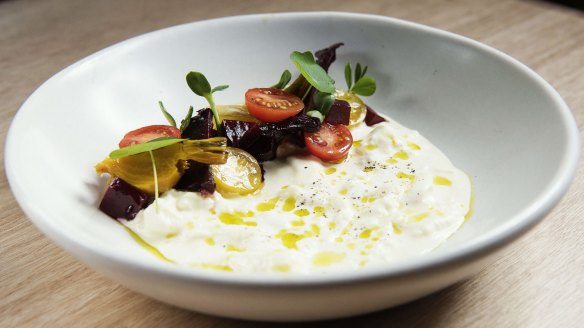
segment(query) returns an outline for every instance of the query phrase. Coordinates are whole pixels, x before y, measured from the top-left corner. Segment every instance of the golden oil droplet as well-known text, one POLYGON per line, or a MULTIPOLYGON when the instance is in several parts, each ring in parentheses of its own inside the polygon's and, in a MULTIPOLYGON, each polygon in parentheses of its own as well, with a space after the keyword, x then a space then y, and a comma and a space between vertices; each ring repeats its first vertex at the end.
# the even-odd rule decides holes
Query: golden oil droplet
POLYGON ((389 159, 385 161, 387 162, 385 163, 390 164, 394 164, 398 163, 398 161, 392 158, 389 159))
POLYGON ((324 251, 316 254, 313 258, 313 264, 317 266, 329 266, 336 263, 340 262, 344 259, 345 255, 344 254, 330 251, 324 251))
POLYGON ((277 233, 276 237, 280 238, 284 246, 291 249, 297 249, 297 242, 305 238, 305 236, 287 232, 283 230, 278 234, 277 233))
POLYGON ((304 217, 309 215, 311 213, 306 209, 301 209, 294 211, 294 214, 300 217, 304 217))
POLYGON ((279 197, 274 197, 266 202, 258 204, 256 207, 257 210, 262 212, 269 211, 274 209, 279 199, 279 197))
POLYGON ((448 179, 448 178, 440 176, 435 176, 433 179, 433 183, 436 185, 447 186, 451 186, 452 184, 451 180, 448 179))
POLYGON ((229 252, 241 252, 245 251, 243 249, 231 244, 230 244, 226 246, 226 250, 229 252))
POLYGON ((239 212, 237 211, 233 213, 222 213, 219 215, 219 219, 222 223, 230 225, 238 225, 253 226, 257 226, 257 222, 251 221, 246 221, 245 222, 244 217, 251 217, 253 216, 253 212, 249 211, 245 213, 239 212))
POLYGON ((166 234, 165 238, 169 239, 174 237, 178 235, 178 233, 176 232, 172 232, 174 233, 170 233, 166 234))
POLYGON ((408 143, 408 146, 413 150, 421 150, 421 148, 418 144, 412 143, 408 143))
POLYGON ((339 191, 339 194, 342 195, 347 195, 348 191, 347 189, 343 189, 339 191))
POLYGON ((342 231, 341 234, 342 235, 344 235, 348 234, 348 233, 352 227, 352 223, 349 222, 342 231))
POLYGON ((402 151, 404 150, 396 152, 393 156, 393 158, 397 158, 400 159, 405 160, 409 159, 409 155, 404 151, 402 151))
POLYGON ((287 264, 277 264, 272 267, 274 271, 281 272, 289 272, 290 270, 290 266, 287 264))
POLYGON ((289 212, 293 210, 295 208, 296 200, 294 197, 289 197, 291 198, 286 199, 282 209, 287 212, 289 212))
POLYGON ((355 140, 357 141, 353 141, 353 147, 359 147, 361 145, 362 141, 363 140, 355 140))
POLYGON ((325 174, 330 175, 336 172, 337 169, 335 167, 332 167, 328 168, 325 170, 325 174))
POLYGON ((410 221, 416 222, 420 222, 422 221, 429 216, 429 213, 423 213, 410 217, 410 221))
POLYGON ((369 144, 364 147, 367 150, 374 150, 378 148, 378 146, 373 144, 369 144))
POLYGON ((130 235, 134 240, 135 241, 146 250, 154 255, 160 259, 171 263, 175 263, 174 261, 170 259, 165 256, 156 248, 142 239, 140 236, 133 231, 127 227, 122 225, 123 227, 130 235))
POLYGON ((415 179, 415 175, 409 174, 402 172, 398 172, 396 175, 397 178, 403 179, 405 178, 411 180, 409 181, 413 181, 415 179))
POLYGON ((320 235, 320 229, 316 224, 312 224, 311 227, 311 231, 313 235, 318 235, 316 236, 320 235))
POLYGON ((194 267, 199 268, 216 270, 221 271, 233 272, 233 270, 230 266, 226 265, 213 264, 207 263, 203 263, 201 264, 194 264, 190 266, 194 267))
POLYGON ((367 229, 363 231, 359 234, 359 238, 365 239, 370 238, 372 231, 372 229, 367 229))
POLYGON ((323 216, 325 211, 325 208, 320 206, 315 206, 314 208, 314 212, 317 217, 323 216))
POLYGON ((215 245, 215 240, 211 237, 207 237, 205 240, 205 241, 208 245, 213 246, 215 245))
POLYGON ((300 226, 304 226, 305 224, 306 223, 302 220, 295 220, 297 221, 292 221, 291 224, 293 226, 299 227, 300 226))

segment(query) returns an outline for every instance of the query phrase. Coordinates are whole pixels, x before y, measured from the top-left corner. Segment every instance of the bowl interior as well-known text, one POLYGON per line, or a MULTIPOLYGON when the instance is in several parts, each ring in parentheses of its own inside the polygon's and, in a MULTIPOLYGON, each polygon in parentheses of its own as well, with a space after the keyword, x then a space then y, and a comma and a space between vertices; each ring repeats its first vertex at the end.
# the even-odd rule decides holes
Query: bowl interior
POLYGON ((12 125, 7 145, 7 168, 14 193, 28 214, 49 236, 68 248, 75 244, 153 266, 168 266, 145 251, 115 222, 95 209, 106 181, 95 176, 93 167, 113 149, 126 131, 150 124, 165 124, 156 102, 162 100, 174 117, 182 117, 190 104, 199 109, 206 104, 189 90, 185 82, 186 72, 193 70, 204 72, 213 85, 230 84, 228 89, 215 95, 217 103, 240 103, 247 88, 275 84, 284 68, 296 72, 288 56, 294 50, 316 50, 337 42, 344 42, 330 71, 338 86, 344 87, 343 69, 346 62, 366 64, 378 84, 377 94, 365 99, 371 107, 420 132, 445 152, 457 166, 469 174, 473 181, 475 201, 473 215, 457 234, 434 253, 423 256, 419 260, 463 249, 489 235, 519 225, 559 197, 558 190, 573 172, 575 143, 573 121, 563 102, 545 82, 513 60, 477 43, 436 30, 387 18, 327 13, 311 14, 265 15, 207 21, 174 27, 132 39, 104 50, 69 67, 42 85, 22 107, 12 125))

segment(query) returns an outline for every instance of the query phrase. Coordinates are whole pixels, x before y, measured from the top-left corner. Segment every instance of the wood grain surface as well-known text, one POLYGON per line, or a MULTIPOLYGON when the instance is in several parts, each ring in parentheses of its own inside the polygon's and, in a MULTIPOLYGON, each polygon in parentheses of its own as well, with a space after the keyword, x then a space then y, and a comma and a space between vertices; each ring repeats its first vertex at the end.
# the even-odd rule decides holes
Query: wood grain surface
MULTIPOLYGON (((171 307, 128 290, 95 273, 51 243, 30 222, 20 209, 10 191, 4 170, 4 141, 0 145, 0 275, 0 327, 245 327, 295 326, 334 327, 583 327, 584 318, 584 172, 581 164, 570 190, 553 212, 537 227, 506 250, 499 260, 469 279, 415 302, 376 313, 348 319, 306 324, 273 324, 230 320, 208 316, 171 307)), ((136 35, 173 25, 216 17, 263 12, 330 10, 371 13, 396 17, 451 31, 480 41, 503 51, 528 65, 554 86, 570 106, 581 130, 584 120, 584 14, 576 10, 540 1, 457 1, 435 0, 419 1, 331 0, 309 1, 260 1, 114 0, 92 1, 60 0, 0 0, 0 137, 4 140, 11 120, 22 103, 41 83, 66 66, 100 49, 136 35)))

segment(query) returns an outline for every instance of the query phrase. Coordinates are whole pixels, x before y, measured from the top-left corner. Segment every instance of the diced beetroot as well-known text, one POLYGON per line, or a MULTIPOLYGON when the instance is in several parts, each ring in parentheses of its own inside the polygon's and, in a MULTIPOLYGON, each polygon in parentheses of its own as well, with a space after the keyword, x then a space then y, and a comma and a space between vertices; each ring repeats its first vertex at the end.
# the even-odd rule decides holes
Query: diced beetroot
POLYGON ((282 121, 273 123, 269 123, 260 125, 260 132, 261 136, 273 138, 279 140, 287 135, 293 134, 299 131, 313 132, 317 132, 320 127, 320 120, 317 118, 308 116, 304 114, 301 114, 282 121))
POLYGON ((99 206, 100 210, 109 216, 115 219, 125 219, 130 220, 134 219, 137 213, 148 205, 149 201, 149 198, 147 194, 131 185, 119 178, 114 178, 108 187, 99 206))
POLYGON ((244 149, 248 147, 260 137, 259 124, 254 122, 250 122, 235 120, 223 120, 222 125, 224 136, 227 138, 228 146, 240 148, 244 149))
POLYGON ((279 142, 275 138, 260 136, 253 144, 245 149, 244 150, 248 152, 255 157, 258 162, 262 162, 272 160, 276 158, 276 153, 279 142))
POLYGON ((214 137, 217 135, 215 130, 213 128, 213 116, 210 108, 206 108, 198 111, 197 115, 192 117, 189 124, 182 134, 182 137, 195 140, 200 139, 206 139, 214 137))
MULTIPOLYGON (((204 164, 189 160, 187 163, 188 167, 174 188, 178 190, 200 192, 204 194, 212 194, 215 190, 215 184, 212 175, 209 170, 209 166, 204 164)), ((213 128, 213 114, 209 108, 205 108, 198 111, 197 115, 191 118, 190 123, 182 134, 182 137, 195 140, 200 139, 208 139, 216 136, 217 132, 213 128)))
MULTIPOLYGON (((243 148, 251 154, 260 162, 272 160, 276 158, 278 146, 286 139, 294 139, 303 132, 315 132, 319 130, 320 126, 320 122, 318 118, 311 117, 304 114, 301 114, 282 121, 273 123, 267 123, 259 125, 259 131, 260 137, 253 142, 250 146, 243 148)), ((303 145, 303 141, 299 142, 303 145)))
POLYGON ((181 178, 178 182, 174 187, 177 190, 185 191, 200 192, 204 195, 209 195, 214 193, 215 189, 215 183, 212 175, 209 168, 209 165, 200 163, 193 161, 188 161, 189 169, 183 174, 181 178))
POLYGON ((349 125, 350 121, 350 116, 351 108, 348 102, 341 100, 335 100, 324 120, 324 122, 334 124, 338 124, 349 125))
POLYGON ((367 126, 372 126, 379 123, 386 121, 386 119, 381 116, 368 106, 366 106, 367 111, 366 113, 365 122, 367 126))

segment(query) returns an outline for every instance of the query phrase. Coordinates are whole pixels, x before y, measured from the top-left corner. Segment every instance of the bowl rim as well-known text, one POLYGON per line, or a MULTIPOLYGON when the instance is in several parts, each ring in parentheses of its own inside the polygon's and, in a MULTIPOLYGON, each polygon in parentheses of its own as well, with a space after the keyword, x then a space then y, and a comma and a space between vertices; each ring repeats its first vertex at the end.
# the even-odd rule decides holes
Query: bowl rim
POLYGON ((109 46, 81 59, 55 74, 36 89, 21 106, 14 117, 7 134, 5 145, 5 168, 9 184, 17 201, 30 220, 48 237, 61 247, 76 255, 79 260, 92 266, 81 254, 88 253, 119 265, 130 267, 158 275, 198 282, 257 287, 262 286, 301 286, 338 284, 395 278, 416 273, 423 273, 458 265, 481 258, 508 244, 519 237, 542 220, 553 208, 567 191, 575 175, 580 155, 580 137, 576 122, 570 109, 558 93, 548 82, 521 62, 498 50, 467 37, 421 24, 392 17, 370 14, 328 11, 268 13, 221 17, 191 22, 168 27, 139 35, 109 46), (242 23, 273 18, 296 20, 322 18, 322 17, 373 22, 412 29, 458 42, 505 61, 542 88, 547 96, 552 100, 566 130, 566 151, 560 159, 558 168, 550 185, 526 207, 501 225, 467 243, 456 248, 422 255, 414 258, 376 267, 322 274, 295 274, 287 275, 234 273, 198 270, 165 264, 161 265, 143 261, 127 256, 123 253, 109 252, 86 242, 81 238, 63 233, 37 205, 27 201, 27 192, 19 183, 19 173, 12 161, 18 151, 14 142, 21 119, 21 113, 27 110, 29 102, 47 83, 85 63, 120 47, 154 37, 199 25, 216 24, 225 21, 232 23, 242 23))

